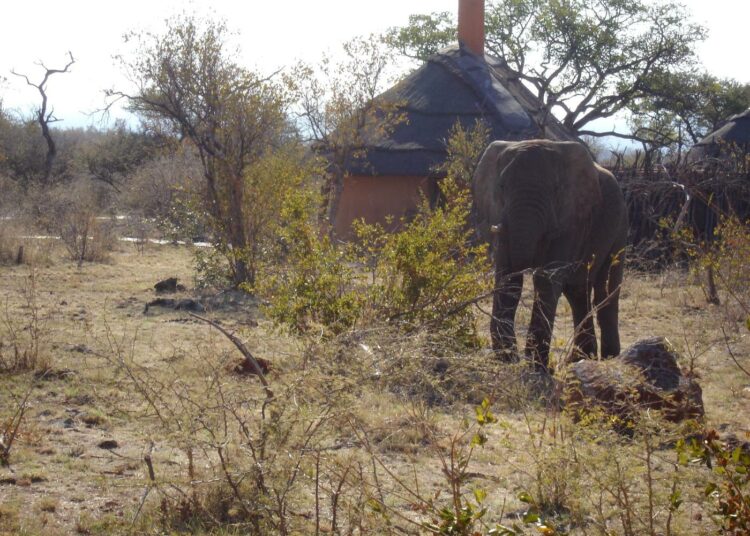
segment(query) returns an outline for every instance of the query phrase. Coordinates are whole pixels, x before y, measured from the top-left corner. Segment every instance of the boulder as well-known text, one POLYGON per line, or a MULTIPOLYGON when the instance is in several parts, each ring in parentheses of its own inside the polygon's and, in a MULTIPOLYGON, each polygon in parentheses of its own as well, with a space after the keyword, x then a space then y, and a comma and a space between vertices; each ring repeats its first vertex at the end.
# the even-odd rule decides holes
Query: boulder
MULTIPOLYGON (((246 358, 231 366, 231 371, 239 375, 257 375, 256 371, 249 359, 246 358)), ((272 363, 268 360, 260 357, 254 357, 263 375, 267 375, 272 371, 273 367, 272 363)))
POLYGON ((654 337, 639 341, 613 359, 600 361, 592 360, 582 360, 568 365, 564 379, 564 399, 566 406, 574 410, 579 417, 582 413, 599 410, 627 421, 631 420, 641 410, 658 410, 670 421, 676 422, 686 419, 701 418, 704 414, 701 388, 694 377, 683 372, 678 363, 676 353, 667 339, 662 337, 654 337))
POLYGON ((157 294, 166 293, 173 293, 179 291, 185 291, 185 287, 178 283, 178 278, 172 277, 158 282, 153 286, 157 294))
POLYGON ((196 300, 187 298, 182 299, 158 298, 146 304, 144 310, 144 314, 148 313, 149 309, 155 307, 159 307, 176 310, 182 310, 200 313, 205 312, 205 308, 202 303, 196 300))

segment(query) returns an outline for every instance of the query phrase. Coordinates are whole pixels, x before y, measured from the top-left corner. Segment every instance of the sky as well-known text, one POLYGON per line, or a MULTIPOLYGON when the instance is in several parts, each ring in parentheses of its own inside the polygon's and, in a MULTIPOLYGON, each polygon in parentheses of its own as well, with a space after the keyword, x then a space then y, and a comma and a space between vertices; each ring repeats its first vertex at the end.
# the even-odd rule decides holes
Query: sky
MULTIPOLYGON (((0 95, 5 107, 28 114, 39 101, 39 94, 22 79, 11 74, 11 69, 27 75, 34 81, 39 81, 45 71, 36 63, 41 62, 50 68, 64 67, 69 50, 76 60, 69 73, 51 77, 47 92, 61 127, 101 126, 101 114, 94 113, 104 106, 104 89, 125 87, 126 82, 112 57, 128 50, 122 36, 129 31, 144 29, 159 32, 165 19, 177 13, 186 12, 226 19, 230 29, 236 30, 244 64, 267 74, 302 60, 314 62, 326 52, 334 51, 344 42, 354 37, 383 32, 390 27, 405 25, 410 14, 440 11, 456 11, 458 0, 384 0, 370 1, 348 0, 192 0, 130 0, 126 2, 107 2, 87 0, 28 0, 11 2, 4 6, 0 32, 0 95)), ((709 38, 697 49, 703 64, 714 75, 750 82, 750 63, 747 59, 747 22, 750 18, 750 0, 681 0, 693 14, 693 20, 709 28, 709 38)))

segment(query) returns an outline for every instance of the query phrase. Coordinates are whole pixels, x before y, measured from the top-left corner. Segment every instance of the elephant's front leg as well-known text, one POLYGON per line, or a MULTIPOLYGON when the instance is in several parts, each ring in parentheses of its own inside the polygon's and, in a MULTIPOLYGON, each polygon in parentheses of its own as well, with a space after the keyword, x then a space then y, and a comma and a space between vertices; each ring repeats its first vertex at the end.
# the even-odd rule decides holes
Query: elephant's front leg
POLYGON ((514 323, 515 314, 520 298, 523 282, 523 273, 506 274, 504 270, 497 268, 495 272, 495 286, 493 296, 492 318, 490 328, 493 349, 498 357, 503 361, 514 362, 518 360, 514 323))
POLYGON ((551 337, 554 323, 557 305, 561 292, 561 285, 548 277, 542 270, 538 270, 533 276, 535 292, 534 304, 526 343, 525 354, 537 370, 547 372, 551 337))

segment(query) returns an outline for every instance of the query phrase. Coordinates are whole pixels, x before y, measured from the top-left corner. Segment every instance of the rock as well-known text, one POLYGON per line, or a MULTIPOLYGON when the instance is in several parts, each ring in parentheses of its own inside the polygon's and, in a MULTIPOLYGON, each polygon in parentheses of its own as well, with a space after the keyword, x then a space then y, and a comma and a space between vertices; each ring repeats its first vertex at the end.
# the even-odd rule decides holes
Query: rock
POLYGON ((76 371, 64 368, 58 369, 46 368, 48 369, 39 370, 34 373, 34 378, 37 380, 44 381, 61 380, 73 377, 77 375, 76 371))
POLYGON ((678 364, 676 355, 669 341, 661 336, 639 341, 615 358, 603 361, 584 360, 573 363, 567 367, 564 383, 564 399, 566 406, 575 410, 578 414, 597 409, 602 410, 607 414, 630 420, 638 411, 648 409, 661 411, 668 420, 676 422, 686 419, 699 418, 704 415, 702 391, 696 380, 683 372, 678 364))
POLYGON ((729 451, 734 452, 738 447, 742 453, 746 454, 750 454, 750 441, 745 441, 737 437, 737 435, 733 433, 728 433, 730 434, 725 434, 722 440, 724 444, 724 448, 729 451))
MULTIPOLYGON (((233 373, 240 375, 256 375, 255 369, 248 359, 243 359, 231 368, 233 373)), ((255 359, 259 366, 263 375, 267 375, 273 368, 272 363, 266 359, 257 357, 255 359)))
POLYGON ((75 427, 75 422, 73 418, 69 417, 68 417, 64 419, 59 419, 54 422, 62 426, 63 428, 70 429, 75 427))
POLYGON ((196 300, 188 298, 181 299, 161 298, 156 299, 147 303, 144 309, 144 314, 146 314, 151 307, 160 307, 178 310, 185 310, 195 312, 205 312, 205 308, 202 303, 196 300))
POLYGON ((178 278, 172 277, 158 282, 153 286, 157 294, 166 293, 173 293, 177 291, 185 291, 185 287, 178 283, 178 278))
POLYGON ((118 442, 115 440, 110 439, 108 440, 104 440, 102 441, 97 445, 99 449, 112 450, 118 448, 119 446, 118 442))

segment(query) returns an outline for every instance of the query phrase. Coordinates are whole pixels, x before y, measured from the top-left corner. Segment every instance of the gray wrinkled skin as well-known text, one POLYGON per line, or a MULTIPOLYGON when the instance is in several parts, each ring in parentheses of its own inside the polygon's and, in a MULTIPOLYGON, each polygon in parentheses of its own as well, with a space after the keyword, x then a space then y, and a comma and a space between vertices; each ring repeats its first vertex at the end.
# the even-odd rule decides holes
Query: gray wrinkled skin
POLYGON ((593 317, 596 316, 601 332, 601 353, 604 358, 619 355, 618 304, 623 272, 622 253, 626 244, 627 218, 623 195, 613 175, 595 163, 584 146, 574 142, 554 142, 546 140, 530 140, 518 142, 495 141, 488 146, 478 164, 472 185, 479 235, 493 245, 495 261, 495 284, 491 329, 492 347, 501 359, 517 360, 514 318, 521 292, 524 270, 532 269, 535 293, 532 315, 524 353, 541 370, 547 371, 551 336, 558 299, 563 293, 570 303, 576 328, 574 340, 576 351, 585 355, 597 355, 597 345, 593 317))

